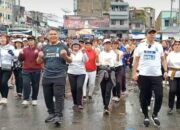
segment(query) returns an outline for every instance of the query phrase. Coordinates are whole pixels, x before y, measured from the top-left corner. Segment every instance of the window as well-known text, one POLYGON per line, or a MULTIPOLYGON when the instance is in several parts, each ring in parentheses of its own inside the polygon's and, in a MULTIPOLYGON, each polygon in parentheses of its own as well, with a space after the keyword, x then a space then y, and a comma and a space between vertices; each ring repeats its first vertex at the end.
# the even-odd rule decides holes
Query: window
POLYGON ((135 24, 136 28, 140 28, 140 23, 137 23, 135 24))
POLYGON ((111 20, 111 25, 116 25, 116 20, 111 20))
POLYGON ((120 20, 120 25, 124 25, 125 21, 124 23, 124 20, 120 20))
POLYGON ((170 24, 170 20, 165 20, 165 27, 168 27, 170 24))
POLYGON ((11 18, 10 14, 9 16, 8 14, 8 20, 12 19, 11 18))

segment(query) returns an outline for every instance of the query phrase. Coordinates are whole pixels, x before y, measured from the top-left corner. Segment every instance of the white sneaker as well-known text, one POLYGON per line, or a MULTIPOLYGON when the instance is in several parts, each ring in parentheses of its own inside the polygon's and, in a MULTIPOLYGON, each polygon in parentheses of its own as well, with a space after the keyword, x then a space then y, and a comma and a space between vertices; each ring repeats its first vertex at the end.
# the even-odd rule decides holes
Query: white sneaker
POLYGON ((37 106, 37 100, 32 100, 32 104, 33 106, 37 106))
POLYGON ((25 100, 22 102, 22 106, 23 105, 26 107, 30 104, 29 101, 25 100))
POLYGON ((7 98, 3 98, 0 100, 0 104, 5 104, 3 105, 7 104, 7 98))
POLYGON ((120 98, 116 97, 116 101, 119 102, 120 100, 120 98))
POLYGON ((112 100, 115 101, 116 101, 116 97, 112 97, 112 100))

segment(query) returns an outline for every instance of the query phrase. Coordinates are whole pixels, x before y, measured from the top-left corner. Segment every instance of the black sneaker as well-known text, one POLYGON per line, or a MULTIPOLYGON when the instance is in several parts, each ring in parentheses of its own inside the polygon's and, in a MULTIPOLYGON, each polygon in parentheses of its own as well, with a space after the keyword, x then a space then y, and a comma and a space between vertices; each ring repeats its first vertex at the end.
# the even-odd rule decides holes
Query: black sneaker
POLYGON ((167 112, 168 115, 172 115, 173 113, 173 109, 169 108, 167 112))
POLYGON ((154 125, 155 126, 160 127, 160 122, 157 116, 153 115, 152 114, 152 118, 151 118, 154 125))
POLYGON ((45 119, 45 123, 52 122, 54 119, 55 115, 53 114, 49 114, 49 116, 45 119))
POLYGON ((145 118, 144 121, 145 122, 143 122, 145 127, 149 127, 150 123, 150 122, 149 118, 145 118))
POLYGON ((58 126, 57 127, 61 125, 63 120, 63 117, 57 116, 55 116, 53 120, 53 123, 56 125, 54 126, 58 126))

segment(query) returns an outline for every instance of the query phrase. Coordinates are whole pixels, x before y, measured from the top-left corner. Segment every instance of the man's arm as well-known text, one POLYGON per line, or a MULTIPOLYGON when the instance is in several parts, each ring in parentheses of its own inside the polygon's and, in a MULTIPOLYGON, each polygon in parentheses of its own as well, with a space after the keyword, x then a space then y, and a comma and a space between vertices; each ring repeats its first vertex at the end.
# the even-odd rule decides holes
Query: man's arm
POLYGON ((62 49, 64 50, 61 50, 60 54, 62 57, 66 62, 71 63, 72 62, 72 58, 68 55, 66 50, 62 49))
POLYGON ((138 78, 137 74, 137 70, 139 63, 139 59, 141 58, 137 56, 134 57, 134 61, 133 64, 134 62, 133 66, 133 70, 132 74, 133 78, 132 76, 133 80, 137 80, 138 78))
POLYGON ((164 78, 167 79, 168 78, 167 69, 167 62, 165 56, 162 56, 161 58, 163 69, 164 67, 164 78))

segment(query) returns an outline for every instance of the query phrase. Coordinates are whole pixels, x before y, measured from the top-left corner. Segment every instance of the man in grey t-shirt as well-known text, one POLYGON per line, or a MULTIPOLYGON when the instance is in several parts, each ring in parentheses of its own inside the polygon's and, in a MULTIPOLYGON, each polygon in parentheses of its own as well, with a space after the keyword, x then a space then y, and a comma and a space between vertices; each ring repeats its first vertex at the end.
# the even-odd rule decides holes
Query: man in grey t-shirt
POLYGON ((56 125, 60 125, 62 122, 63 113, 62 113, 64 105, 64 98, 65 90, 66 76, 67 66, 66 62, 71 63, 72 61, 71 57, 70 56, 70 52, 69 52, 67 47, 62 43, 60 43, 58 37, 58 33, 56 30, 52 29, 48 32, 48 34, 49 44, 45 46, 39 54, 37 60, 38 63, 44 63, 44 72, 42 82, 44 95, 46 106, 48 110, 49 115, 45 120, 45 122, 52 122, 56 125), (55 97, 55 106, 54 104, 53 97, 55 97))

